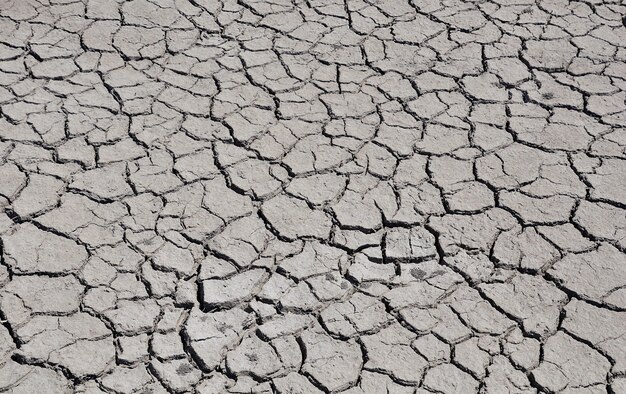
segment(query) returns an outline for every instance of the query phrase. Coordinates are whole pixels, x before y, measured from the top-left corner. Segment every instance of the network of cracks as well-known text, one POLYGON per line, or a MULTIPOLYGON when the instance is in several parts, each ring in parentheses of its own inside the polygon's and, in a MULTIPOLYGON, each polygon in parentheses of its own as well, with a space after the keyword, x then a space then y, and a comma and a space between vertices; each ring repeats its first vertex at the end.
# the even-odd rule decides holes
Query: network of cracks
POLYGON ((11 0, 2 0, 0 12, 0 393, 276 393, 281 394, 626 393, 626 7, 617 0, 11 0))

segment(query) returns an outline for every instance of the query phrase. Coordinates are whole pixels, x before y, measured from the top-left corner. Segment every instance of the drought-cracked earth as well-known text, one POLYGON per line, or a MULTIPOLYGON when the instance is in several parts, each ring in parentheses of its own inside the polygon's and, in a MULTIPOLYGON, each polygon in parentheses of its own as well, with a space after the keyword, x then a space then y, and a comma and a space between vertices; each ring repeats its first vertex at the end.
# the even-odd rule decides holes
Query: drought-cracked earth
POLYGON ((277 393, 281 394, 626 393, 626 6, 615 0, 0 0, 0 393, 277 393))

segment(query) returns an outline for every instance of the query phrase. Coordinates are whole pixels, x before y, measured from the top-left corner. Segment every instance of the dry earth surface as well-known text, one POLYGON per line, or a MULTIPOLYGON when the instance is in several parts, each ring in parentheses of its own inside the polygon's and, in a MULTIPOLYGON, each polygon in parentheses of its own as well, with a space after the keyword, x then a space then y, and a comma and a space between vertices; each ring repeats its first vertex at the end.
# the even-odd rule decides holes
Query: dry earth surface
POLYGON ((0 0, 0 393, 278 393, 283 394, 626 393, 626 6, 615 0, 131 0, 0 0))

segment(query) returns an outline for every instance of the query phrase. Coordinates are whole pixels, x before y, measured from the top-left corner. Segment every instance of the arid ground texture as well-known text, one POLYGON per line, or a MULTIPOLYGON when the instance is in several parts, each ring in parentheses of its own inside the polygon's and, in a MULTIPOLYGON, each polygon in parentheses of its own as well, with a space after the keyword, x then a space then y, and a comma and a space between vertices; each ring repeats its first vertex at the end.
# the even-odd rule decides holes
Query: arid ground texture
POLYGON ((0 0, 0 392, 27 394, 129 394, 170 393, 231 394, 549 394, 626 394, 626 2, 609 0, 0 0))

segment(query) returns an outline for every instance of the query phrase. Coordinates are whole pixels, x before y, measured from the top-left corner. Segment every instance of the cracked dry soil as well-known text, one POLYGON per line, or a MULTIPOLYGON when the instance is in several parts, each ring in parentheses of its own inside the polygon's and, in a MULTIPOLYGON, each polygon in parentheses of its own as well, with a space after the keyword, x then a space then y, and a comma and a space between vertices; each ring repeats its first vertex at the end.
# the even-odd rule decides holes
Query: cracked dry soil
POLYGON ((626 6, 617 0, 0 0, 0 393, 141 393, 416 394, 517 393, 626 394, 626 6))

